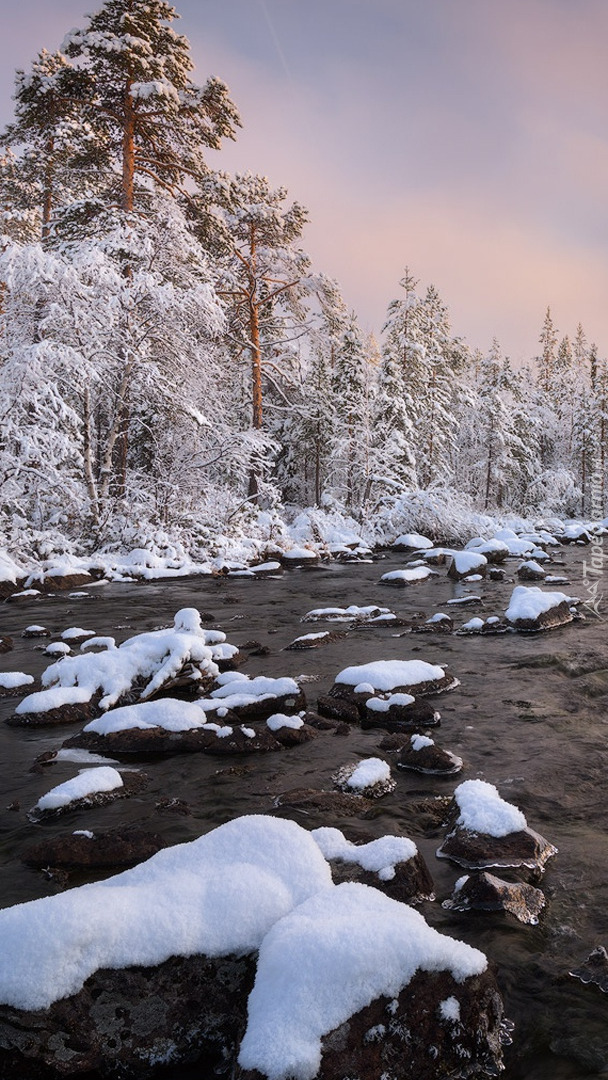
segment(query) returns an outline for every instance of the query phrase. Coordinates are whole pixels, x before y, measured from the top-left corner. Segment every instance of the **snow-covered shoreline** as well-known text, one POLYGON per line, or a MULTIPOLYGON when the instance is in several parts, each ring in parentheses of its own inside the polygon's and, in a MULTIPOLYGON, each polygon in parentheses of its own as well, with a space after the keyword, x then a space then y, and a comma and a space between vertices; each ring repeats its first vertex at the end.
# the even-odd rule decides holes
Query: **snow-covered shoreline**
POLYGON ((495 544, 497 536, 508 533, 510 557, 517 557, 523 544, 533 551, 535 537, 575 536, 576 532, 598 535, 607 527, 608 519, 596 522, 554 518, 539 520, 510 514, 494 517, 477 512, 458 499, 418 491, 393 500, 391 508, 364 522, 358 522, 339 507, 284 511, 282 515, 260 511, 255 517, 225 533, 221 520, 216 523, 215 541, 206 545, 153 528, 121 531, 92 553, 86 538, 71 539, 63 535, 31 536, 24 531, 11 539, 0 537, 0 596, 27 590, 45 592, 106 582, 153 581, 191 576, 238 573, 254 566, 265 573, 280 572, 284 566, 299 566, 309 561, 370 558, 376 550, 399 545, 406 529, 418 530, 415 534, 422 540, 420 555, 429 542, 459 545, 472 544, 471 537, 495 544))

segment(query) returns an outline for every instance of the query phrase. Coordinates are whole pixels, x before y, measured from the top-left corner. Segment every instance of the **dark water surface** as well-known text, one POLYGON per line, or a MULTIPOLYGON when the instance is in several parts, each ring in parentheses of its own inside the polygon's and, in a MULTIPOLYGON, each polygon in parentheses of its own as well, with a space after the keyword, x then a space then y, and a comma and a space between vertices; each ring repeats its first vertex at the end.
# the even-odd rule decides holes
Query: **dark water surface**
MULTIPOLYGON (((250 657, 240 670, 252 675, 307 676, 303 684, 311 707, 344 666, 381 659, 418 658, 449 666, 462 685, 436 700, 443 719, 434 739, 466 760, 461 775, 441 780, 394 769, 397 786, 369 820, 350 819, 363 841, 391 832, 412 837, 425 857, 435 881, 437 900, 420 906, 430 924, 483 950, 496 966, 508 1017, 514 1022, 513 1045, 507 1049, 505 1080, 576 1080, 608 1074, 608 996, 568 975, 599 944, 608 944, 608 649, 605 623, 592 616, 549 633, 485 637, 411 634, 388 628, 359 629, 325 647, 304 651, 282 651, 297 635, 326 628, 299 622, 311 607, 378 604, 410 619, 415 612, 451 611, 457 627, 475 615, 503 614, 514 582, 455 585, 441 574, 404 590, 378 585, 380 574, 405 565, 403 556, 390 553, 380 562, 291 570, 278 580, 192 578, 160 583, 107 585, 90 589, 87 599, 62 595, 0 606, 0 634, 13 636, 15 650, 0 656, 0 671, 22 670, 38 677, 50 661, 37 647, 45 642, 20 638, 23 629, 34 622, 47 626, 55 636, 74 625, 122 639, 171 622, 177 609, 189 605, 214 616, 206 625, 220 628, 236 646, 255 639, 271 650, 268 656, 250 657), (449 795, 460 781, 478 776, 496 785, 502 797, 522 808, 530 826, 559 848, 539 883, 548 901, 538 926, 524 926, 508 915, 449 912, 440 906, 464 871, 434 856, 446 830, 419 815, 414 806, 431 795, 449 795), (449 597, 477 592, 483 601, 475 607, 445 607, 449 597), (594 671, 583 673, 564 660, 591 657, 594 671)), ((45 837, 76 829, 100 830, 131 822, 160 833, 169 844, 190 840, 239 814, 272 812, 273 797, 294 787, 331 788, 331 775, 339 765, 375 754, 383 732, 353 730, 344 738, 325 733, 311 743, 282 753, 227 758, 198 754, 137 762, 150 778, 142 795, 35 825, 26 813, 48 789, 76 774, 79 766, 69 762, 52 764, 41 775, 28 770, 42 751, 57 748, 78 726, 28 730, 0 725, 0 861, 2 866, 1 907, 60 891, 58 884, 20 863, 23 848, 45 837), (191 810, 189 817, 156 809, 161 798, 185 799, 191 810)), ((551 573, 567 572, 570 586, 548 586, 584 597, 582 547, 560 549, 551 573)), ((306 828, 347 823, 314 815, 292 815, 306 828)), ((17 697, 0 700, 0 721, 12 714, 17 697)), ((171 1080, 202 1075, 195 1069, 168 1072, 171 1080)), ((513 576, 517 561, 509 560, 506 571, 513 576)))

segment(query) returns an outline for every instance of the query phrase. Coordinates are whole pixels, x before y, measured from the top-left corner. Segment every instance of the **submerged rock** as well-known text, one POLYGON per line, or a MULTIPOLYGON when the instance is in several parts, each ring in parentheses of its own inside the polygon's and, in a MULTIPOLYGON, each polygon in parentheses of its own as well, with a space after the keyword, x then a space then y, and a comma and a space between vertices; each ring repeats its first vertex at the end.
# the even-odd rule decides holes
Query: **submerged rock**
POLYGON ((328 816, 341 817, 364 816, 372 810, 373 801, 361 795, 337 791, 327 791, 309 788, 298 788, 283 792, 276 797, 273 802, 273 808, 298 811, 306 813, 316 812, 328 816))
POLYGON ((462 912, 471 910, 504 911, 515 916, 522 923, 534 925, 538 924, 538 917, 545 905, 545 898, 543 892, 527 883, 522 882, 510 883, 486 872, 481 872, 477 874, 465 876, 457 881, 451 898, 442 902, 444 908, 462 912))
POLYGON ((597 985, 602 992, 608 993, 608 953, 604 946, 599 945, 595 948, 581 965, 568 973, 585 984, 592 984, 597 985))
POLYGON ((165 846, 165 842, 159 835, 132 827, 122 827, 98 833, 82 830, 51 837, 27 848, 21 859, 26 865, 42 869, 46 867, 92 869, 125 867, 134 865, 147 859, 165 846))

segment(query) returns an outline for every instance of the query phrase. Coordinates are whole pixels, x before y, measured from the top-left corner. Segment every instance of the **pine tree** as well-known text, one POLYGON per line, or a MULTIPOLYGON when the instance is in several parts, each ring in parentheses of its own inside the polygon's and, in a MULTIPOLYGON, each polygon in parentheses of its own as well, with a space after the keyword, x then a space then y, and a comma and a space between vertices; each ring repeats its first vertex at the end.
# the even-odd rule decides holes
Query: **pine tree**
POLYGON ((120 174, 119 205, 129 215, 150 183, 174 195, 188 176, 198 177, 206 171, 204 153, 208 148, 219 149, 223 137, 233 138, 241 120, 221 80, 210 78, 203 88, 195 85, 189 77, 193 67, 188 40, 174 31, 171 24, 178 17, 174 8, 164 0, 106 0, 101 9, 90 17, 86 28, 73 30, 62 43, 64 51, 88 77, 92 86, 92 94, 84 87, 77 100, 85 115, 94 116, 96 125, 102 124, 120 174))
POLYGON ((369 352, 353 312, 335 352, 333 374, 333 393, 336 415, 336 435, 333 468, 333 481, 348 511, 358 511, 364 506, 369 495, 370 477, 370 432, 371 398, 369 352))
MULTIPOLYGON (((230 237, 229 250, 221 275, 219 291, 226 304, 231 336, 237 355, 248 354, 250 371, 251 426, 255 432, 262 432, 264 420, 264 381, 270 384, 280 396, 283 392, 281 384, 288 374, 294 356, 285 345, 301 332, 306 315, 300 301, 308 288, 310 260, 298 245, 307 216, 306 210, 297 203, 286 205, 287 191, 283 188, 272 190, 266 178, 246 173, 233 178, 225 216, 226 235, 230 237)), ((249 498, 257 501, 261 471, 259 463, 252 461, 249 477, 249 498)))
POLYGON ((552 318, 550 308, 547 308, 539 340, 541 347, 541 351, 538 361, 539 384, 545 393, 550 393, 552 385, 556 360, 557 335, 552 318))

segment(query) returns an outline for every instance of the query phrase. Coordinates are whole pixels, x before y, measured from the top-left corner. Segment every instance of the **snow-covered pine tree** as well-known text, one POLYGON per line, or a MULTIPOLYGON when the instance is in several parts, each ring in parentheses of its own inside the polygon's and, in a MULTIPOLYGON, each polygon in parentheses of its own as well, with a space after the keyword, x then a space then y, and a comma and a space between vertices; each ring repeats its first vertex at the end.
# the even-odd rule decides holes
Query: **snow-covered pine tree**
MULTIPOLYGON (((218 207, 224 218, 223 234, 227 249, 219 275, 218 291, 225 304, 228 319, 231 350, 237 370, 244 356, 248 359, 250 378, 250 427, 258 434, 260 452, 264 449, 263 431, 272 434, 273 424, 265 422, 265 404, 273 394, 277 409, 290 408, 289 386, 297 388, 293 344, 305 331, 307 312, 301 301, 309 290, 310 259, 298 245, 308 212, 296 202, 286 205, 287 192, 284 188, 272 189, 266 178, 251 174, 244 174, 233 177, 223 208, 218 207)), ((248 495, 253 502, 257 501, 263 472, 260 454, 255 453, 251 463, 248 495)))
POLYGON ((541 346, 541 352, 537 359, 539 385, 548 395, 551 391, 555 367, 558 335, 553 322, 550 307, 547 307, 543 324, 539 338, 539 342, 541 346))
POLYGON ((371 477, 370 471, 371 419, 373 392, 373 380, 370 359, 371 350, 358 324, 355 314, 351 312, 346 328, 339 341, 334 355, 333 376, 333 396, 336 414, 334 453, 332 468, 332 482, 338 497, 348 510, 356 514, 361 512, 369 496, 371 477))
POLYGON ((40 223, 40 239, 49 240, 59 211, 74 203, 87 204, 103 186, 104 173, 107 181, 108 157, 104 133, 99 124, 94 128, 77 103, 79 96, 94 93, 87 73, 74 67, 62 53, 42 50, 33 62, 29 71, 17 71, 15 85, 15 119, 2 134, 5 144, 17 151, 21 176, 27 182, 29 208, 38 212, 40 223))
POLYGON ((449 479, 456 421, 456 411, 458 395, 458 377, 465 365, 465 352, 458 341, 452 338, 447 307, 432 284, 428 289, 423 304, 423 380, 422 392, 413 400, 416 412, 417 460, 419 481, 423 487, 445 482, 449 479))
POLYGON ((174 8, 164 0, 106 0, 98 12, 90 16, 86 28, 72 30, 64 39, 63 50, 89 78, 92 94, 85 84, 76 99, 85 116, 95 115, 97 123, 102 124, 117 167, 119 182, 119 206, 130 215, 138 201, 137 192, 148 191, 151 184, 175 195, 187 177, 197 177, 206 171, 205 152, 208 148, 219 149, 223 137, 233 138, 241 121, 224 83, 212 77, 202 88, 193 83, 189 75, 193 68, 188 39, 174 31, 171 24, 178 16, 174 8))

